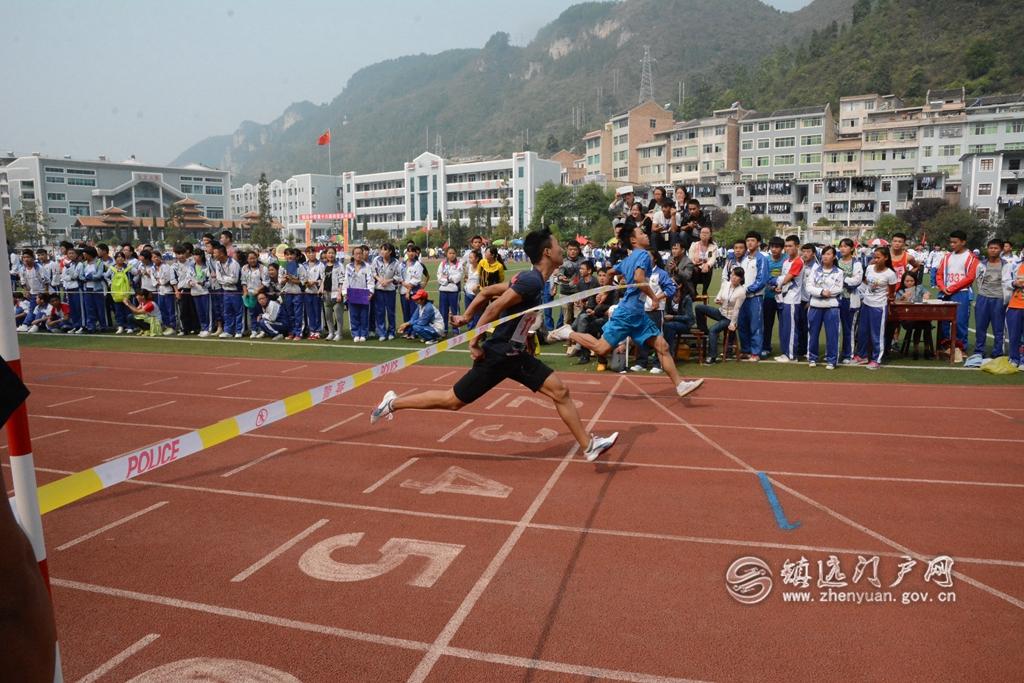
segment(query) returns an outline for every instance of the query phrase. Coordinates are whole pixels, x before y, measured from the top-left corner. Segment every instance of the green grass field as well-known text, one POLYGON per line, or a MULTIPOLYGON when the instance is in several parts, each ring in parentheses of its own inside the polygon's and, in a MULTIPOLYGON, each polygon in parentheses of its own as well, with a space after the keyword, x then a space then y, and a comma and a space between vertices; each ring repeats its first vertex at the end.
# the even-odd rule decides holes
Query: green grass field
MULTIPOLYGON (((83 335, 19 334, 19 341, 24 348, 42 347, 75 350, 138 352, 314 361, 331 361, 361 363, 381 363, 424 345, 399 339, 389 342, 370 341, 366 343, 311 341, 230 340, 169 337, 123 337, 112 335, 83 335)), ((1024 385, 1024 373, 1008 376, 999 376, 976 370, 952 368, 945 362, 894 358, 879 372, 871 372, 861 367, 840 367, 831 372, 822 367, 808 368, 804 363, 782 364, 763 362, 756 364, 731 362, 702 367, 695 362, 680 362, 679 369, 686 376, 716 377, 739 379, 845 382, 997 385, 1024 385)), ((542 359, 559 371, 595 372, 595 364, 577 365, 575 358, 566 358, 561 345, 542 347, 542 359)), ((464 346, 424 361, 427 365, 468 366, 470 361, 464 346)), ((437 294, 436 280, 432 279, 427 288, 435 302, 437 294)), ((510 264, 510 272, 524 270, 528 264, 510 264)), ((711 290, 712 299, 718 288, 717 270, 711 290)), ((430 274, 436 273, 436 262, 429 263, 430 274)), ((778 348, 777 328, 773 344, 778 348)))

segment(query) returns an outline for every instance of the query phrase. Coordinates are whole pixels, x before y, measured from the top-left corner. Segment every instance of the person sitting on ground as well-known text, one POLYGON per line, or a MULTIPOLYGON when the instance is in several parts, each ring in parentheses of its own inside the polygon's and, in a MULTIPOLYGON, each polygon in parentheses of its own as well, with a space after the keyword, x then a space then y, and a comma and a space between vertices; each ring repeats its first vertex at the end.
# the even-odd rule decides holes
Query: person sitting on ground
POLYGON ((129 299, 122 303, 132 312, 141 334, 151 336, 161 336, 163 327, 160 309, 156 305, 153 300, 153 294, 147 290, 143 289, 138 292, 138 305, 133 305, 129 299))
POLYGON ((426 343, 436 342, 444 332, 444 319, 430 301, 426 290, 420 289, 411 298, 417 306, 417 311, 409 322, 403 323, 397 330, 408 339, 418 339, 426 343))
POLYGON ((59 294, 51 294, 49 297, 49 313, 45 321, 45 330, 49 332, 64 332, 68 324, 66 315, 59 294))
POLYGON ((28 327, 25 323, 29 318, 30 312, 30 307, 27 303, 23 295, 19 292, 13 292, 13 301, 15 320, 15 324, 19 331, 27 331, 28 327))
POLYGON ((708 355, 705 360, 705 364, 712 364, 718 362, 718 335, 722 330, 727 329, 735 336, 741 306, 746 297, 745 272, 742 267, 735 266, 730 273, 729 282, 716 294, 715 301, 720 307, 715 308, 705 304, 699 304, 695 305, 696 325, 708 336, 708 355), (710 329, 706 326, 708 317, 717 321, 710 329))
POLYGON ((282 317, 282 308, 279 302, 262 290, 256 297, 261 312, 257 314, 255 325, 257 329, 256 338, 262 338, 269 335, 275 342, 284 339, 284 333, 288 328, 282 317))

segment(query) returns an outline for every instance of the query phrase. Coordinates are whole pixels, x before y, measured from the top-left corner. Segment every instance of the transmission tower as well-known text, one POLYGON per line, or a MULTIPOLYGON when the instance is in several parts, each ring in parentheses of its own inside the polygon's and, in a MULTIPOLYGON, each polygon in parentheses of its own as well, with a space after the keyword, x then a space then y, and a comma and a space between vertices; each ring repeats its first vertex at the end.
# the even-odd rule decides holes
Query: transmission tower
POLYGON ((650 54, 650 46, 644 44, 643 48, 644 49, 641 70, 641 79, 639 99, 639 105, 647 101, 654 99, 653 88, 652 63, 653 60, 650 54))

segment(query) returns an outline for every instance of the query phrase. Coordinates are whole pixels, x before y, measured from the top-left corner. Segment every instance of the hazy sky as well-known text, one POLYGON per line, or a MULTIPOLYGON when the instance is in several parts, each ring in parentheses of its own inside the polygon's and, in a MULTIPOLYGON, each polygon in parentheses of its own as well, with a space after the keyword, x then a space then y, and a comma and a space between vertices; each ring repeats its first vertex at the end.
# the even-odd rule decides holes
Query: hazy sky
MULTIPOLYGON (((327 102, 341 92, 348 78, 358 69, 378 61, 409 54, 434 53, 455 47, 480 47, 496 30, 508 31, 514 44, 527 44, 537 30, 578 0, 515 0, 511 3, 486 0, 332 0, 0 0, 0 152, 66 154, 85 158, 105 154, 118 161, 134 153, 142 162, 167 163, 192 144, 210 135, 232 133, 244 118, 267 124, 294 101, 327 102)), ((785 10, 799 9, 810 0, 769 0, 769 4, 785 10)))

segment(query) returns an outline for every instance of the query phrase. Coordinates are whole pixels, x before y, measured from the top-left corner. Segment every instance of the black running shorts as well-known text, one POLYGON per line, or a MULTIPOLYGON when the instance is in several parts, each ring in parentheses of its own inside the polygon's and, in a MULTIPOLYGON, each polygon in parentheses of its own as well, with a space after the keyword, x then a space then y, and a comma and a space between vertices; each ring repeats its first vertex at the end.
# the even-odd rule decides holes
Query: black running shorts
POLYGON ((505 355, 485 350, 485 356, 474 363, 472 367, 453 387, 455 395, 463 404, 470 404, 482 397, 505 379, 512 379, 537 393, 553 370, 534 356, 528 353, 505 355))

